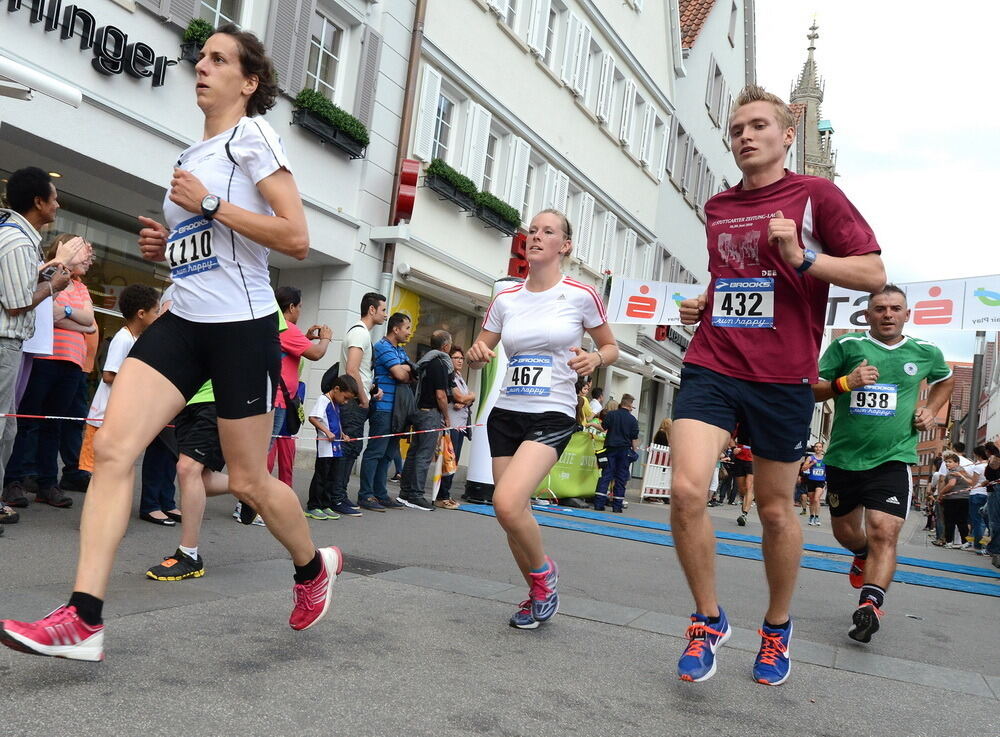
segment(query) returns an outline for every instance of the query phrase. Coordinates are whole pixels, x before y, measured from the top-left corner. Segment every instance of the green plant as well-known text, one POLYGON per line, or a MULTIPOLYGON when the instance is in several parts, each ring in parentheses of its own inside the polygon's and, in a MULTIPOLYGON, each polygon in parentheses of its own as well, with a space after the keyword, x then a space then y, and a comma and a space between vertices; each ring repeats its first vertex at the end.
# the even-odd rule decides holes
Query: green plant
POLYGON ((295 104, 296 108, 310 111, 318 115, 332 126, 363 146, 367 146, 369 142, 369 134, 367 129, 361 121, 335 105, 323 95, 316 91, 304 88, 295 98, 295 104))
POLYGON ((475 195, 475 201, 477 205, 495 212, 500 218, 509 223, 516 228, 521 226, 521 219, 520 215, 516 209, 507 203, 501 200, 490 193, 483 191, 475 195))
POLYGON ((439 158, 435 158, 426 169, 427 176, 437 176, 451 184, 460 192, 474 198, 478 195, 478 191, 472 180, 466 177, 439 158))
POLYGON ((193 43, 200 47, 204 45, 207 40, 215 31, 214 27, 206 20, 199 18, 194 18, 190 22, 184 32, 182 39, 184 43, 193 43))

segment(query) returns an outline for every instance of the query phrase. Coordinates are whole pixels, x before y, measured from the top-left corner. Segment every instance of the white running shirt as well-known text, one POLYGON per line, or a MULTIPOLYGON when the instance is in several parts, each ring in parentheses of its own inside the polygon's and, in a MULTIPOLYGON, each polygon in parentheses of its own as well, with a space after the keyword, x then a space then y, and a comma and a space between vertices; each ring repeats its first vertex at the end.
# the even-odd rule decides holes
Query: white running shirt
MULTIPOLYGON (((170 232, 166 254, 175 287, 171 312, 190 321, 216 323, 256 319, 275 313, 277 308, 268 273, 268 249, 218 222, 187 211, 170 201, 168 195, 163 207, 166 224, 170 232)), ((281 140, 264 119, 243 117, 235 127, 190 147, 181 154, 176 166, 197 176, 211 194, 253 213, 273 215, 273 211, 255 185, 281 168, 291 171, 281 140)))
MULTIPOLYGON (((116 334, 110 342, 102 371, 117 374, 137 339, 126 327, 122 327, 116 334)), ((103 372, 87 416, 87 423, 99 429, 102 425, 112 385, 103 381, 103 372)))
POLYGON ((542 292, 530 292, 521 284, 499 292, 493 300, 484 318, 483 329, 501 334, 502 343, 508 358, 500 394, 495 406, 507 410, 534 413, 554 411, 576 418, 577 397, 575 386, 578 374, 567 364, 575 355, 569 348, 581 346, 584 329, 591 329, 608 322, 602 299, 592 287, 565 276, 556 286, 542 292))

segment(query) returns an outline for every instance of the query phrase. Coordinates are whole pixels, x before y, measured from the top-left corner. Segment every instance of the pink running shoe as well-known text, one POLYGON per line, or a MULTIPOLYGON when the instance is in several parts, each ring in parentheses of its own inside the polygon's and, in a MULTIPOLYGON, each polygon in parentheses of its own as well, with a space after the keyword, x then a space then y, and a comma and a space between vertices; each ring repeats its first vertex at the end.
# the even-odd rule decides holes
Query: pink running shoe
POLYGON ((335 546, 318 549, 324 568, 317 577, 303 584, 295 584, 293 591, 294 607, 288 624, 295 630, 305 630, 317 623, 328 611, 331 599, 331 591, 333 584, 343 568, 343 557, 339 548, 335 546))
POLYGON ((104 661, 103 645, 104 625, 90 626, 78 616, 75 606, 62 606, 39 621, 31 623, 9 620, 0 620, 0 642, 10 648, 25 653, 87 661, 104 661))

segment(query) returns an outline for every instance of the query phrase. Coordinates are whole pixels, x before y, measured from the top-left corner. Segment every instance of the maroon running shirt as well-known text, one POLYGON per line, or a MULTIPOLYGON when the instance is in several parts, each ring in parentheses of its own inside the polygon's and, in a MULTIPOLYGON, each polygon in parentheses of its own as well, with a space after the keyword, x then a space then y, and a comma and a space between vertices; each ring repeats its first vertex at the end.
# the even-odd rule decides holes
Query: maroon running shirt
POLYGON ((784 217, 796 221, 800 244, 817 252, 839 257, 881 252, 872 230, 839 188, 824 178, 787 173, 781 180, 759 189, 743 190, 742 183, 711 198, 705 207, 711 281, 701 321, 684 359, 686 363, 695 364, 732 377, 751 381, 790 384, 818 382, 818 359, 827 305, 829 284, 807 273, 801 275, 781 258, 779 247, 768 244, 768 223, 779 209, 784 217))

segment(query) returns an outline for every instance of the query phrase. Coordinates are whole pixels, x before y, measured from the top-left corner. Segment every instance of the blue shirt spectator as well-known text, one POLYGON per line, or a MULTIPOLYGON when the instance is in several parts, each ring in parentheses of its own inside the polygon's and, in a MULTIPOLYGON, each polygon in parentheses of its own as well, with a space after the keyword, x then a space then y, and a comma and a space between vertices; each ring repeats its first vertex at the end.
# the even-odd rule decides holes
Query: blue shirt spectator
POLYGON ((402 346, 393 345, 385 336, 373 346, 374 381, 383 393, 382 398, 376 402, 375 409, 379 411, 392 412, 397 382, 392 376, 390 369, 395 366, 404 364, 408 361, 408 357, 402 346))
POLYGON ((602 423, 607 433, 605 441, 605 447, 611 449, 632 448, 633 442, 639 435, 639 427, 637 419, 631 413, 631 400, 626 403, 625 398, 631 399, 631 395, 624 395, 621 407, 608 413, 602 423))

